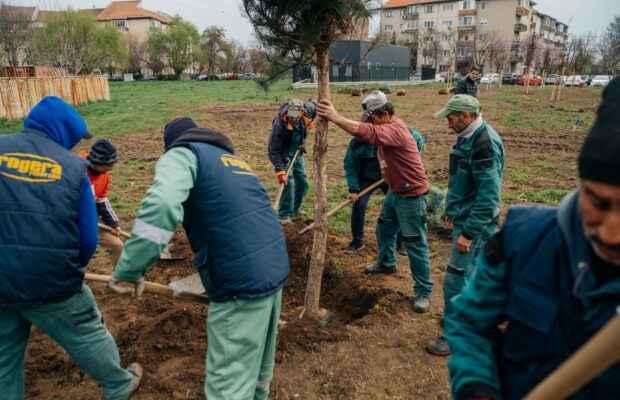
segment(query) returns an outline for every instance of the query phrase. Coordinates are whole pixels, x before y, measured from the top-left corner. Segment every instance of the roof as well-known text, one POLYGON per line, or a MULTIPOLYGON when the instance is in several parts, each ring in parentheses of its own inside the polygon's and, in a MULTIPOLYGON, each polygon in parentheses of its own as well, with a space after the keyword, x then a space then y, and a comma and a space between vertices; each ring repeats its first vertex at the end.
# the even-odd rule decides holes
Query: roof
POLYGON ((12 18, 16 18, 16 21, 22 21, 27 20, 31 21, 34 20, 35 14, 37 10, 37 7, 16 6, 8 5, 2 5, 2 7, 6 9, 11 17, 12 18))
POLYGON ((96 18, 100 15, 99 14, 105 10, 104 8, 90 8, 86 9, 81 9, 77 12, 82 13, 89 14, 96 18))
POLYGON ((448 1, 452 0, 443 0, 445 1, 439 0, 389 0, 385 5, 384 3, 383 9, 392 8, 400 8, 412 5, 419 5, 433 3, 439 3, 448 1))
POLYGON ((170 18, 162 14, 141 8, 141 1, 113 1, 101 12, 97 16, 97 21, 105 21, 127 19, 139 19, 143 18, 154 19, 164 23, 172 22, 170 18))
POLYGON ((58 14, 61 12, 59 11, 54 11, 44 10, 40 10, 38 14, 37 15, 36 21, 40 22, 44 21, 48 18, 58 14))

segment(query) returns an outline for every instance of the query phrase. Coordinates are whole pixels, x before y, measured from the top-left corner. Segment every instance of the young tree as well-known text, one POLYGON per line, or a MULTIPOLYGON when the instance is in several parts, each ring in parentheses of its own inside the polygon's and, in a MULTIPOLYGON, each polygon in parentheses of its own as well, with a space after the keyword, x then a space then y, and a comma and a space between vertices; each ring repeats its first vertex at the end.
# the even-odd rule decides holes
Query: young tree
POLYGON ((5 54, 6 61, 9 66, 20 66, 26 59, 26 51, 34 33, 35 28, 31 16, 24 12, 22 8, 11 6, 6 2, 2 1, 0 4, 0 49, 5 54))
POLYGON ((158 60, 165 59, 169 67, 173 69, 178 78, 186 68, 191 66, 194 60, 194 54, 198 51, 199 34, 195 26, 177 16, 172 21, 169 25, 168 29, 164 30, 156 28, 152 28, 147 39, 147 45, 149 56, 154 60, 158 60))
MULTIPOLYGON (((255 30, 258 40, 268 47, 274 48, 282 58, 290 55, 299 63, 313 62, 317 65, 318 95, 319 100, 330 99, 329 80, 329 49, 332 43, 342 35, 349 33, 355 24, 368 17, 372 6, 378 6, 375 0, 307 0, 302 2, 297 0, 243 0, 244 9, 255 30)), ((315 224, 312 255, 305 299, 305 317, 316 320, 320 314, 319 302, 322 274, 326 257, 327 225, 327 178, 326 174, 327 136, 328 125, 326 120, 319 117, 316 126, 316 133, 313 151, 313 175, 315 224)))
POLYGON ((138 38, 128 34, 126 38, 128 53, 127 67, 129 72, 134 73, 141 73, 143 67, 147 64, 146 61, 148 57, 146 50, 146 43, 138 38))

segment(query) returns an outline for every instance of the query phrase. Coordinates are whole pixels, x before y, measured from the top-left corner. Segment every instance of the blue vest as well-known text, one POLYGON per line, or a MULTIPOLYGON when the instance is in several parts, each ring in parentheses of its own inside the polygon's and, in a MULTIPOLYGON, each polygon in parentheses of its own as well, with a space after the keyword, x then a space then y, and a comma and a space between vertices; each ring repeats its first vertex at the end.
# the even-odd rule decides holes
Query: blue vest
POLYGON ((195 256, 194 267, 198 269, 204 286, 212 301, 226 301, 239 298, 244 299, 262 298, 272 294, 282 288, 289 274, 289 263, 285 240, 276 215, 265 190, 247 163, 222 148, 203 142, 188 142, 181 139, 173 147, 184 146, 192 150, 198 161, 198 173, 189 197, 183 205, 185 213, 183 224, 195 256))
MULTIPOLYGON (((498 365, 504 399, 521 399, 600 329, 613 315, 620 300, 617 281, 608 282, 597 289, 592 272, 587 269, 590 260, 587 240, 583 237, 576 196, 572 194, 559 209, 542 207, 514 207, 510 209, 503 229, 504 249, 507 277, 508 302, 505 307, 505 315, 509 325, 501 337, 498 353, 498 365), (579 263, 582 268, 581 272, 576 268, 579 263)), ((620 362, 616 364, 570 398, 574 399, 620 399, 620 362)))
POLYGON ((80 238, 77 223, 77 218, 80 201, 80 191, 85 175, 86 161, 62 147, 43 132, 27 129, 21 134, 0 135, 0 307, 21 307, 60 301, 70 297, 82 288, 83 274, 79 258, 80 238))

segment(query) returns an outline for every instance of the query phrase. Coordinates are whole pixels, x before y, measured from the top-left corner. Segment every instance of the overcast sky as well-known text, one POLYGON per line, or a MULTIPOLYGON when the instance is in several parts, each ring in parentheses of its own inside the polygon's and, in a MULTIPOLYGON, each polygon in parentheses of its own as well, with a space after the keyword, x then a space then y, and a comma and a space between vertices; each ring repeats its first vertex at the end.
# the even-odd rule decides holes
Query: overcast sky
MULTIPOLYGON (((142 7, 154 11, 159 10, 171 15, 179 15, 184 19, 193 22, 201 33, 207 26, 218 25, 224 27, 229 38, 234 38, 245 44, 252 39, 252 28, 240 7, 241 0, 142 0, 142 7)), ((608 24, 614 15, 620 14, 620 0, 591 0, 587 1, 579 0, 536 0, 538 10, 570 25, 569 33, 581 35, 589 31, 600 33, 608 24)), ((57 9, 69 6, 74 8, 105 7, 111 0, 8 0, 9 3, 19 5, 38 5, 42 9, 57 9)), ((378 25, 378 18, 374 18, 371 28, 372 33, 376 30, 378 25)))

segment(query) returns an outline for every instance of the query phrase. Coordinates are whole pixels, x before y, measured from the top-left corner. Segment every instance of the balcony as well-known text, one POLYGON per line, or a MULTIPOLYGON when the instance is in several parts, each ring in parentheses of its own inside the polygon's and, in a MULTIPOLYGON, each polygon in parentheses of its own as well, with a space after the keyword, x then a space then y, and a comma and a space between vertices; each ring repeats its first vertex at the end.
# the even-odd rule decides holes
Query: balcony
POLYGON ((403 18, 403 19, 407 20, 411 20, 418 19, 419 17, 419 12, 412 11, 408 11, 404 13, 403 18))
POLYGON ((417 35, 419 30, 419 28, 417 27, 413 28, 406 28, 404 31, 405 34, 410 34, 417 35))
POLYGON ((472 58, 472 56, 470 55, 456 55, 455 60, 456 58, 456 62, 469 62, 472 58))
POLYGON ((458 15, 459 17, 466 16, 475 16, 476 14, 476 9, 464 9, 458 11, 458 15))
POLYGON ((529 15, 529 9, 523 6, 517 6, 516 11, 516 15, 519 16, 525 16, 529 15))
POLYGON ((526 25, 522 23, 516 23, 514 27, 514 31, 517 32, 526 32, 527 30, 527 25, 526 25))
POLYGON ((540 28, 542 32, 543 31, 555 32, 553 33, 557 32, 556 31, 555 27, 550 26, 545 24, 542 24, 540 28))
POLYGON ((566 32, 560 31, 556 31, 556 35, 561 36, 559 37, 566 38, 568 36, 566 32))
POLYGON ((457 29, 459 33, 460 32, 473 32, 476 30, 476 26, 472 24, 473 25, 459 25, 457 29))

